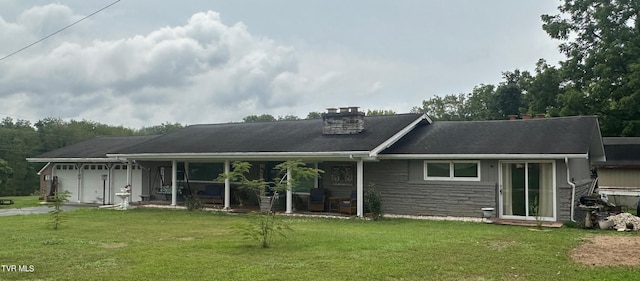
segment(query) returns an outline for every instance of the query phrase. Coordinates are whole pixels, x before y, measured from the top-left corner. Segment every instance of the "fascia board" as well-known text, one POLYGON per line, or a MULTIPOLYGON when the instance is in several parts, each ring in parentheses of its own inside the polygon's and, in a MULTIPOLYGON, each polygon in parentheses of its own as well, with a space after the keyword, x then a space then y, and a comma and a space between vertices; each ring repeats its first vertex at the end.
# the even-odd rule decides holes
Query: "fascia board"
POLYGON ((394 144, 407 134, 413 130, 421 121, 426 120, 431 124, 432 123, 429 117, 425 114, 424 114, 418 118, 410 124, 408 125, 378 146, 371 151, 369 155, 371 157, 376 157, 379 153, 388 148, 394 144))
POLYGON ((93 163, 101 163, 116 162, 120 162, 112 158, 27 158, 25 159, 29 162, 44 162, 67 163, 81 163, 79 162, 88 163, 86 162, 93 163))
POLYGON ((380 159, 558 159, 571 158, 588 159, 588 154, 382 154, 377 156, 380 159))
POLYGON ((606 154, 604 149, 604 145, 601 132, 598 118, 596 118, 596 124, 594 128, 594 132, 592 136, 592 140, 590 146, 590 152, 594 157, 595 158, 591 160, 593 161, 597 161, 606 162, 606 154))
POLYGON ((241 152, 219 153, 149 153, 127 154, 107 154, 108 157, 119 159, 155 160, 195 159, 232 159, 236 160, 251 159, 262 159, 266 160, 271 159, 311 158, 323 158, 327 159, 336 158, 344 159, 365 158, 369 157, 369 151, 342 151, 338 152, 241 152))
POLYGON ((44 165, 37 173, 37 175, 41 175, 51 164, 51 162, 46 162, 48 163, 44 165))

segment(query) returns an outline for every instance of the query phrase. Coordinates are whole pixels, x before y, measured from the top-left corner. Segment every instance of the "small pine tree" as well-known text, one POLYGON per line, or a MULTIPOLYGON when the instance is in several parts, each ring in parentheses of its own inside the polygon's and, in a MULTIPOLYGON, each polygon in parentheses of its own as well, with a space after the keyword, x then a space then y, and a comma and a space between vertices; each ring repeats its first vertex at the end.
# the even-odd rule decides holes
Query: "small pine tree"
POLYGON ((53 229, 56 230, 58 229, 62 221, 63 220, 62 215, 63 210, 62 209, 63 203, 67 201, 70 196, 70 192, 66 190, 64 191, 59 191, 55 193, 52 199, 53 203, 53 210, 49 212, 52 216, 53 224, 53 229))

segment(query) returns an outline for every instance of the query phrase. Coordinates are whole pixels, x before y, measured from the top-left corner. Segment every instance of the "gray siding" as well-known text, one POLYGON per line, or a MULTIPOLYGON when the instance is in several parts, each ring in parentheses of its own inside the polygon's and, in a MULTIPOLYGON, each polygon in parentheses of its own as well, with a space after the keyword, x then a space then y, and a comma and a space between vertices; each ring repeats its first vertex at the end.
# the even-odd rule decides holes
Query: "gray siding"
MULTIPOLYGON (((375 183, 382 196, 384 212, 389 214, 438 216, 481 217, 481 208, 488 207, 496 207, 496 181, 468 182, 446 181, 424 181, 422 171, 423 161, 395 160, 386 160, 373 163, 365 163, 364 174, 365 186, 370 182, 375 183)), ((486 178, 492 178, 488 174, 486 178)))
MULTIPOLYGON (((499 160, 484 160, 480 161, 481 169, 481 181, 477 182, 457 181, 424 181, 424 160, 384 160, 379 162, 365 163, 364 175, 365 187, 370 183, 375 183, 382 195, 384 211, 389 214, 470 217, 480 217, 482 207, 493 207, 498 211, 499 160)), ((588 159, 578 159, 570 160, 570 176, 576 184, 575 202, 571 202, 572 194, 572 187, 567 183, 566 166, 563 160, 558 159, 556 163, 556 200, 559 221, 566 221, 571 219, 570 211, 582 195, 586 194, 591 184, 589 164, 588 159)), ((584 219, 584 214, 576 206, 574 218, 579 221, 584 219)))

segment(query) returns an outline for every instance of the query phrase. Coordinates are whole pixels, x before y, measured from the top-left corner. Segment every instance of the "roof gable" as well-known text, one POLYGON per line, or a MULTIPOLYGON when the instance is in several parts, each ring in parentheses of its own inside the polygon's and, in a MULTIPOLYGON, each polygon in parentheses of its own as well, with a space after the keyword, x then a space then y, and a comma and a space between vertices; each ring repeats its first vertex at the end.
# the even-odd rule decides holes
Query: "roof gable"
POLYGON ((600 134, 596 116, 579 116, 577 117, 566 117, 523 120, 467 121, 437 121, 432 124, 418 127, 399 142, 383 152, 383 154, 410 154, 433 155, 484 155, 523 154, 576 154, 587 155, 591 153, 599 154, 597 150, 600 134))

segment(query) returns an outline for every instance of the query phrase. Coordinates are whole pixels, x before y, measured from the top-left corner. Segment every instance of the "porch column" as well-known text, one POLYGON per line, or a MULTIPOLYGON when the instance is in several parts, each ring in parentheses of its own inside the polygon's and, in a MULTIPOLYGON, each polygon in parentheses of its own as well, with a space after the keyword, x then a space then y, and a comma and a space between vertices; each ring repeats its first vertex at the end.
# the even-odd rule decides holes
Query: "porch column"
MULTIPOLYGON (((132 194, 133 193, 132 180, 132 160, 128 160, 127 163, 127 170, 126 179, 127 185, 128 185, 130 190, 130 194, 132 194)), ((129 202, 131 202, 131 195, 130 195, 129 202)))
POLYGON ((79 204, 82 200, 82 190, 83 186, 82 182, 83 176, 83 166, 85 166, 81 163, 76 163, 75 166, 78 172, 77 173, 77 201, 79 204))
POLYGON ((357 167, 356 171, 357 175, 356 181, 357 191, 357 216, 361 218, 362 218, 364 213, 363 206, 364 206, 363 202, 364 198, 363 193, 364 193, 363 186, 363 160, 361 159, 357 161, 357 167))
MULTIPOLYGON (((319 174, 316 174, 314 181, 314 188, 319 188, 319 174)), ((318 165, 319 166, 317 162, 314 163, 314 168, 317 169, 318 169, 318 165)))
POLYGON ((171 180, 172 192, 171 206, 176 206, 177 204, 177 162, 176 160, 172 160, 172 176, 171 180))
POLYGON ((230 183, 230 179, 228 176, 230 172, 230 162, 229 160, 225 160, 224 165, 224 171, 225 175, 224 188, 225 188, 224 192, 225 196, 224 201, 224 209, 229 211, 230 207, 230 192, 231 194, 230 187, 231 189, 230 183))
POLYGON ((112 174, 112 169, 114 166, 114 164, 110 162, 109 162, 105 164, 105 166, 107 171, 107 175, 106 188, 105 186, 106 192, 105 190, 106 194, 104 200, 106 203, 106 204, 110 205, 111 203, 111 194, 112 174))
POLYGON ((113 178, 115 166, 118 164, 113 164, 115 165, 111 165, 108 172, 109 176, 108 192, 109 204, 110 205, 111 205, 115 202, 112 201, 114 201, 112 196, 113 192, 112 190, 114 182, 113 178))
POLYGON ((291 180, 291 168, 287 168, 287 175, 286 173, 287 178, 287 182, 286 201, 286 212, 284 212, 288 214, 292 213, 292 188, 291 183, 292 185, 290 178, 291 180))

